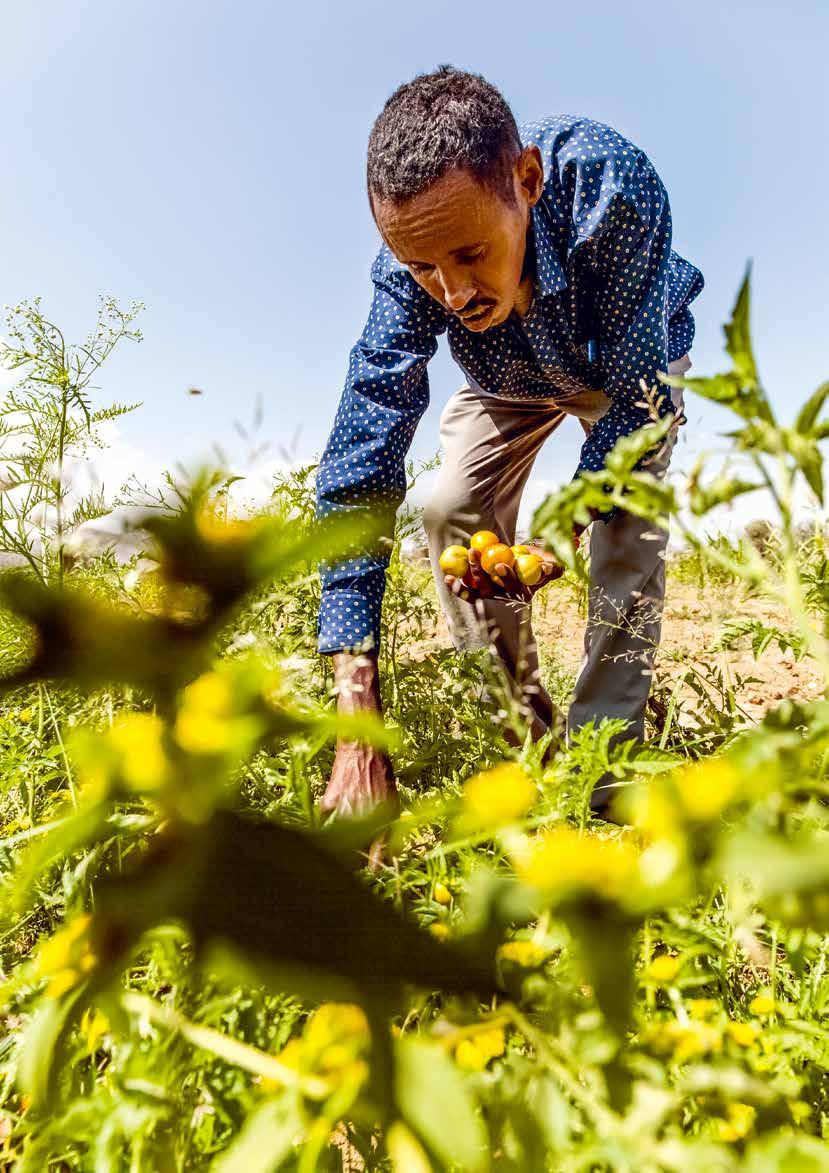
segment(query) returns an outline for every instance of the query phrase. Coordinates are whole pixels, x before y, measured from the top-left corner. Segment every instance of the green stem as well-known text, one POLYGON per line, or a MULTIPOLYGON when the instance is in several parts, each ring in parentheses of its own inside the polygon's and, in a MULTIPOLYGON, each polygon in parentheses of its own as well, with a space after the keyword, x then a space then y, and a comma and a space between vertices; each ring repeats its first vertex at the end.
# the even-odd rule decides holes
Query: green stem
POLYGON ((72 803, 76 811, 78 806, 77 795, 74 784, 73 776, 71 767, 62 737, 57 719, 48 690, 44 686, 43 691, 49 710, 50 716, 55 734, 61 753, 67 777, 72 803))

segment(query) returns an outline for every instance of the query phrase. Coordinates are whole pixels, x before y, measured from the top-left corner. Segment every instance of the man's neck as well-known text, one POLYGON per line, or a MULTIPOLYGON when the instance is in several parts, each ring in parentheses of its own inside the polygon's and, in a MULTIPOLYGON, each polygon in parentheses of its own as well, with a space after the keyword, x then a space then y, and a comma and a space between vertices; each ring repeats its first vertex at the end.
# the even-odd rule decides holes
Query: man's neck
POLYGON ((515 312, 519 317, 523 318, 528 312, 533 300, 534 286, 534 282, 532 278, 528 276, 524 276, 520 283, 516 297, 514 307, 515 312))
POLYGON ((533 300, 536 271, 536 259, 534 234, 531 225, 527 229, 525 250, 521 278, 514 305, 514 311, 518 316, 523 318, 527 313, 533 300))

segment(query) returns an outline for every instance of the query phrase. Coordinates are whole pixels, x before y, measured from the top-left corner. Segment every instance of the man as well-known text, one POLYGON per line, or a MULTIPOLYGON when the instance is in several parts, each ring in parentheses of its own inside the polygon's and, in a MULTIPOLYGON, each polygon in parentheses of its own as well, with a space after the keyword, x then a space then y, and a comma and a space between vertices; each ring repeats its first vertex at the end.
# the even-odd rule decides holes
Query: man
MULTIPOLYGON (((404 459, 429 398, 427 365, 443 332, 467 382, 442 412, 441 435, 445 458, 424 519, 439 596, 456 649, 466 650, 494 641, 536 734, 558 725, 558 713, 540 684, 526 594, 502 566, 496 588, 474 568, 471 587, 441 573, 437 560, 442 549, 486 528, 512 543, 521 493, 542 443, 569 413, 581 419, 586 434, 576 472, 600 470, 618 438, 669 412, 676 416, 667 440, 639 466, 663 475, 681 416, 681 393, 669 394, 656 373, 687 371, 694 324, 687 306, 704 285, 699 271, 671 250, 671 214, 666 190, 645 154, 609 126, 583 118, 554 116, 519 129, 501 93, 479 76, 444 67, 400 87, 387 102, 370 133, 367 171, 369 203, 384 244, 371 270, 374 294, 365 330, 353 348, 345 388, 317 477, 318 515, 371 505, 392 515, 405 495, 404 459), (651 391, 651 405, 644 400, 641 379, 651 391)), ((568 715, 568 732, 605 715, 627 718, 629 736, 641 737, 664 596, 664 533, 617 509, 597 514, 590 533, 591 585, 584 658, 568 715)), ((319 648, 334 655, 340 711, 380 710, 377 653, 386 562, 375 551, 323 571, 319 648)), ((394 782, 387 756, 369 746, 340 743, 322 809, 353 813, 394 795, 394 782)), ((544 559, 544 584, 562 572, 551 553, 539 549, 544 559)), ((596 788, 591 805, 604 813, 610 792, 596 788)))

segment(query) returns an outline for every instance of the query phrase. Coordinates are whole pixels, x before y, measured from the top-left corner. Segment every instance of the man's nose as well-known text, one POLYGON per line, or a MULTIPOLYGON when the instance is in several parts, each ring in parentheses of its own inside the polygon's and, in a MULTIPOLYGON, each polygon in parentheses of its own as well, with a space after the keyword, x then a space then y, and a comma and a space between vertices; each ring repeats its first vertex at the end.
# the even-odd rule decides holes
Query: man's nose
POLYGON ((444 303, 451 312, 460 312, 474 299, 475 291, 474 287, 466 275, 441 275, 441 282, 444 293, 444 303))

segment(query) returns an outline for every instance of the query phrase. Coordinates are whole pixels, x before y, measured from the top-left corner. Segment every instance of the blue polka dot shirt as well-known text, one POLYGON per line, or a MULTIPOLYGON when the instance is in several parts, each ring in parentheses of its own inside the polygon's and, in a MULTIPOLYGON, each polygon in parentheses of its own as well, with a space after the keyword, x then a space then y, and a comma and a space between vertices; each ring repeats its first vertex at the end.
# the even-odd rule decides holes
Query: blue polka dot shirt
MULTIPOLYGON (((516 399, 562 399, 587 389, 604 389, 612 404, 583 443, 576 472, 601 469, 616 440, 640 427, 651 418, 639 381, 656 388, 659 415, 674 409, 667 389, 657 382, 656 372, 689 351, 695 331, 689 305, 704 286, 701 272, 673 251, 671 213, 666 189, 644 153, 611 127, 582 117, 555 116, 521 127, 522 142, 540 147, 545 173, 544 195, 532 209, 528 245, 534 269, 534 297, 528 314, 476 334, 429 296, 384 246, 372 266, 373 298, 365 328, 352 350, 344 390, 317 476, 317 516, 371 504, 393 515, 405 496, 405 457, 429 400, 427 364, 436 351, 438 337, 446 332, 452 356, 471 383, 483 393, 516 399)), ((322 569, 319 639, 321 652, 378 648, 387 555, 376 551, 322 569)))

